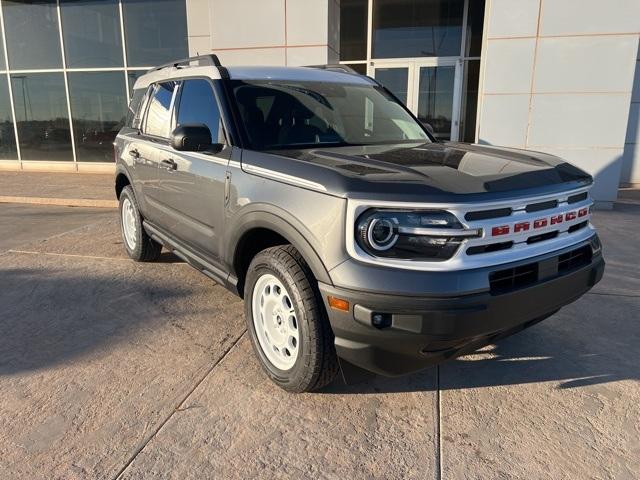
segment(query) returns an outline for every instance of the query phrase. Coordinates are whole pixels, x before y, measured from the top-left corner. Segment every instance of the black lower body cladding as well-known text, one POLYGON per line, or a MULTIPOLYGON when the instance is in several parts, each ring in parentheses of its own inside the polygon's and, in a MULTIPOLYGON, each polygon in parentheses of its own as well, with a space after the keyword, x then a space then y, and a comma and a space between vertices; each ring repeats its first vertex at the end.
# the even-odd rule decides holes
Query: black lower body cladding
MULTIPOLYGON (((483 292, 456 296, 423 296, 376 293, 343 289, 320 283, 320 288, 334 333, 337 354, 344 361, 378 374, 392 376, 410 373, 475 350, 496 340, 517 332, 546 318, 562 307, 576 300, 596 284, 602 277, 605 265, 600 250, 594 250, 591 255, 577 263, 570 269, 562 268, 562 263, 567 257, 566 251, 531 259, 526 265, 536 265, 541 262, 543 272, 555 260, 559 267, 551 274, 508 291, 504 289, 492 293, 489 289, 483 292), (329 308, 327 299, 328 295, 347 300, 351 305, 348 313, 329 308)), ((496 266, 495 271, 508 271, 511 265, 496 266)), ((584 249, 585 245, 576 245, 568 252, 584 249)), ((435 276, 437 272, 425 272, 424 276, 435 276)), ((586 245, 597 245, 598 241, 594 239, 586 245)), ((460 271, 461 276, 470 274, 466 271, 460 271)))

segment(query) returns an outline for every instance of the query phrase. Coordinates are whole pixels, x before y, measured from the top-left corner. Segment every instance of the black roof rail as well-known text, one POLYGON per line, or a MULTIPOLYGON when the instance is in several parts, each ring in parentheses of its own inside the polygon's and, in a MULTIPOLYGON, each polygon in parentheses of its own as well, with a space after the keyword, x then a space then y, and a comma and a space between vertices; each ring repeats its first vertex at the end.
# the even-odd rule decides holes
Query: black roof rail
POLYGON ((160 70, 166 68, 172 67, 177 68, 182 65, 187 65, 193 62, 198 62, 198 66, 208 66, 223 67, 217 55, 213 54, 209 54, 207 55, 203 55, 191 57, 175 61, 155 67, 151 68, 149 72, 160 70))
POLYGON ((324 65, 310 65, 306 67, 326 70, 337 71, 345 73, 360 75, 359 73, 347 65, 343 64, 328 64, 324 65))

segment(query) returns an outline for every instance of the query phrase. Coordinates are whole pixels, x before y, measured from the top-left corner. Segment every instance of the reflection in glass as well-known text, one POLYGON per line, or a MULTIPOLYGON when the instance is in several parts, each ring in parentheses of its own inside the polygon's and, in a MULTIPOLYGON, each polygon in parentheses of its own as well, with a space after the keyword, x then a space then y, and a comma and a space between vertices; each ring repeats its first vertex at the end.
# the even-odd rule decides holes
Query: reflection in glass
POLYGON ((184 58, 188 56, 185 0, 124 0, 123 7, 127 54, 128 66, 154 66, 178 59, 184 58))
POLYGON ((118 67, 123 66, 123 57, 118 4, 116 0, 61 0, 61 6, 62 28, 64 40, 67 67, 73 68, 92 67, 118 67))
POLYGON ((408 68, 404 67, 399 68, 376 68, 375 73, 375 78, 396 96, 400 101, 406 105, 407 101, 408 77, 408 68))
POLYGON ((126 114, 126 99, 125 80, 122 72, 69 72, 68 77, 77 161, 113 162, 113 148, 112 144, 119 130, 123 125, 126 114))
POLYGON ((180 101, 180 106, 178 110, 177 124, 205 124, 209 129, 213 143, 220 143, 220 114, 211 85, 208 81, 201 79, 196 79, 192 80, 186 80, 181 88, 180 101))
POLYGON ((56 0, 42 0, 35 2, 27 2, 11 0, 3 0, 2 4, 3 8, 9 62, 11 69, 34 69, 61 68, 62 64, 56 5, 56 0))
POLYGON ((171 111, 171 103, 174 91, 176 86, 176 82, 165 82, 156 86, 150 101, 146 116, 146 122, 144 130, 146 134, 167 138, 169 137, 169 130, 171 123, 170 113, 171 111))
POLYGON ((481 48, 483 29, 485 2, 484 0, 470 0, 469 2, 467 24, 467 30, 465 50, 465 56, 470 57, 479 57, 481 54, 481 48))
POLYGON ((462 27, 464 0, 375 0, 373 4, 373 47, 372 58, 391 58, 441 56, 459 56, 461 49, 462 27))
POLYGON ((63 73, 34 73, 32 74, 12 74, 11 78, 19 140, 23 160, 73 161, 73 158, 63 73))
POLYGON ((478 88, 479 80, 480 60, 471 60, 465 62, 464 72, 462 108, 460 127, 460 137, 461 141, 472 143, 475 142, 477 106, 478 98, 478 88))
POLYGON ((0 160, 17 160, 17 154, 15 142, 15 134, 9 99, 8 84, 6 77, 3 75, 0 79, 0 160))
POLYGON ((436 67, 426 67, 420 68, 419 85, 418 110, 418 117, 420 121, 430 124, 433 129, 436 138, 449 140, 451 135, 455 72, 455 66, 440 66, 436 67))
POLYGON ((341 0, 340 5, 340 60, 362 60, 367 58, 367 28, 368 0, 341 0))
POLYGON ((2 22, 0 22, 0 71, 2 71, 6 69, 6 65, 5 60, 4 51, 3 44, 4 46, 3 40, 4 36, 3 33, 3 29, 2 22))

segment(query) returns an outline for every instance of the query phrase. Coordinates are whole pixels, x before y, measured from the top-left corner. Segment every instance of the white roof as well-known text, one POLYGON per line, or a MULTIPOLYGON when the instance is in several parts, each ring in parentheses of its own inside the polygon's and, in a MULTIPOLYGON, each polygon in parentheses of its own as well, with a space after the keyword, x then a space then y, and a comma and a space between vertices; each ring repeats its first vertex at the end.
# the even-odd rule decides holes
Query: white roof
MULTIPOLYGON (((227 68, 231 79, 244 80, 283 80, 312 81, 338 83, 346 83, 368 85, 375 85, 374 81, 367 77, 339 71, 308 67, 255 66, 233 66, 227 68)), ((151 71, 138 78, 135 83, 134 89, 146 88, 152 83, 191 76, 202 76, 217 79, 221 78, 218 68, 214 66, 183 66, 179 67, 169 67, 151 71)))

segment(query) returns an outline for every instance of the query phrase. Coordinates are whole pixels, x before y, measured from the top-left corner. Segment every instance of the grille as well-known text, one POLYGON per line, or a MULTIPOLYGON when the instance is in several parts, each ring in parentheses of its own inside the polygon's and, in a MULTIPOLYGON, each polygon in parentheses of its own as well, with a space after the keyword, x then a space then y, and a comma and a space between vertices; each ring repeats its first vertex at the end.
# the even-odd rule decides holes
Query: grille
POLYGON ((487 220, 490 219, 503 217, 512 215, 512 208, 502 208, 500 209, 486 210, 480 211, 470 212, 465 215, 465 219, 469 221, 487 220))
POLYGON ((497 294, 504 293, 529 286, 537 282, 538 278, 538 262, 498 271, 491 273, 489 278, 490 282, 490 289, 492 294, 497 294))
POLYGON ((563 254, 558 257, 558 273, 566 273, 581 267, 590 263, 592 256, 591 246, 587 245, 576 250, 563 254))
MULTIPOLYGON (((530 286, 537 283, 540 279, 539 272, 539 262, 534 262, 529 264, 491 272, 489 276, 490 292, 493 295, 499 295, 530 286)), ((557 272, 558 273, 544 279, 552 278, 563 275, 587 265, 592 261, 592 250, 590 245, 586 245, 579 248, 545 260, 545 272, 550 268, 555 272, 555 266, 549 266, 549 261, 556 260, 557 272)))

